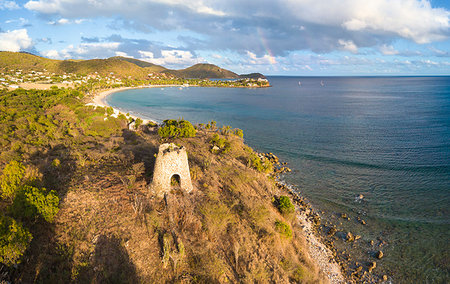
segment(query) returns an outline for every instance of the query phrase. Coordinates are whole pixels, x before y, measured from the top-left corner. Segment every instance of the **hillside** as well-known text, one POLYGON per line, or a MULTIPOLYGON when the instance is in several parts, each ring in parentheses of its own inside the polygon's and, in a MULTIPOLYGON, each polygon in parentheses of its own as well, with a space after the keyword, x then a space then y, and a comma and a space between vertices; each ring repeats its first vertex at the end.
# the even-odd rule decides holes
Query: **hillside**
POLYGON ((140 67, 144 68, 150 72, 151 72, 159 73, 168 69, 165 67, 148 62, 132 58, 117 56, 118 57, 113 57, 109 59, 116 59, 129 62, 134 64, 140 67))
POLYGON ((255 283, 319 283, 325 281, 308 254, 301 228, 294 214, 292 205, 266 173, 272 170, 271 162, 260 159, 254 151, 243 143, 242 132, 228 128, 216 129, 214 122, 198 126, 196 131, 190 126, 189 138, 173 137, 174 133, 186 133, 171 127, 168 132, 160 131, 156 125, 141 125, 137 131, 128 130, 128 118, 123 115, 116 118, 111 115, 112 110, 84 105, 81 93, 67 89, 43 91, 18 89, 10 92, 0 91, 0 178, 1 182, 0 257, 1 280, 11 283, 255 283), (171 193, 162 198, 157 197, 149 188, 158 146, 166 140, 186 147, 194 190, 189 194, 174 187, 171 193))
POLYGON ((90 60, 74 61, 65 60, 59 62, 58 67, 59 72, 73 73, 78 74, 91 74, 96 72, 99 74, 104 76, 112 73, 116 76, 123 77, 133 76, 131 77, 141 79, 146 78, 148 73, 145 69, 127 61, 122 60, 115 58, 110 58, 106 59, 94 59, 90 60))
POLYGON ((178 77, 185 78, 195 79, 218 78, 224 78, 235 79, 240 77, 237 74, 231 71, 224 69, 212 64, 197 64, 188 68, 179 70, 172 70, 162 71, 164 72, 172 74, 178 77))
POLYGON ((44 69, 48 70, 50 72, 58 72, 58 67, 61 61, 59 60, 54 60, 38 56, 28 53, 11 52, 5 51, 0 51, 0 70, 21 69, 27 71, 35 70, 36 71, 40 71, 44 69))
POLYGON ((188 68, 179 70, 168 70, 167 68, 147 62, 135 59, 123 57, 113 57, 106 59, 76 60, 53 60, 27 53, 7 52, 0 52, 0 70, 20 69, 26 71, 41 71, 45 69, 49 72, 60 74, 66 73, 87 74, 92 74, 96 72, 101 75, 110 75, 111 71, 116 76, 124 78, 130 76, 136 79, 146 79, 149 73, 161 73, 170 74, 182 78, 198 79, 213 78, 239 78, 238 74, 211 64, 197 64, 188 68))
POLYGON ((243 74, 239 75, 239 78, 245 79, 249 78, 247 79, 266 79, 266 78, 263 74, 259 73, 251 73, 249 74, 243 74))

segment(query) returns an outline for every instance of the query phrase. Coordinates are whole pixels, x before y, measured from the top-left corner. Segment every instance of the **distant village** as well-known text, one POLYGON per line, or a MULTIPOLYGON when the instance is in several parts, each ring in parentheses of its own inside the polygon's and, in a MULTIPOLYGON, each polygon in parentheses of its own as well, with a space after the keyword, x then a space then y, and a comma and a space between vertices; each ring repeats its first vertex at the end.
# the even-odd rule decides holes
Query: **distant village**
POLYGON ((83 75, 72 73, 59 74, 48 72, 45 68, 41 71, 27 71, 19 70, 7 70, 0 73, 0 87, 11 89, 24 88, 50 88, 50 86, 79 88, 88 85, 100 85, 104 88, 111 88, 123 86, 149 85, 154 84, 162 85, 167 84, 177 84, 185 86, 234 87, 266 87, 270 86, 269 81, 264 78, 252 79, 248 78, 240 79, 219 79, 215 80, 203 79, 185 79, 177 78, 170 74, 160 73, 149 73, 146 80, 135 80, 130 76, 124 79, 111 72, 107 76, 101 75, 95 72, 93 74, 83 75))

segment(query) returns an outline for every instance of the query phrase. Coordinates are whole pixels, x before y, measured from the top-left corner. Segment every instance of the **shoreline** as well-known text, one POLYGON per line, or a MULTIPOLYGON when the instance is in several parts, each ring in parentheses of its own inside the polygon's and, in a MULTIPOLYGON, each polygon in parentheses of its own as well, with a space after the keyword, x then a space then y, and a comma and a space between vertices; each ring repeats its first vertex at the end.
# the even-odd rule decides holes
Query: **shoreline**
MULTIPOLYGON (((304 211, 296 204, 296 214, 297 220, 302 228, 302 233, 308 246, 308 251, 310 256, 319 268, 319 269, 326 277, 330 283, 337 284, 346 283, 343 271, 342 270, 330 249, 323 243, 318 235, 317 236, 314 230, 314 223, 310 219, 307 213, 304 211)), ((175 87, 182 87, 182 85, 147 85, 149 86, 133 87, 123 87, 104 90, 94 94, 91 100, 92 102, 85 105, 89 105, 109 108, 110 107, 105 100, 108 96, 117 92, 133 89, 150 88, 175 87)), ((144 124, 151 122, 156 123, 155 121, 132 115, 128 115, 134 119, 142 119, 144 124)), ((292 196, 298 195, 298 193, 294 193, 294 191, 288 188, 284 190, 292 196)), ((117 115, 124 112, 117 109, 113 108, 115 114, 117 115)), ((282 191, 284 188, 277 187, 282 191)))
MULTIPOLYGON (((101 107, 109 108, 110 107, 114 110, 113 116, 116 117, 121 114, 127 115, 124 112, 108 105, 105 100, 108 96, 118 92, 134 89, 152 88, 175 87, 182 87, 182 85, 145 85, 147 86, 129 87, 123 87, 101 90, 99 92, 93 93, 92 97, 88 98, 90 102, 84 104, 88 106, 101 107)), ((159 123, 152 119, 148 119, 136 115, 130 114, 128 116, 135 120, 139 118, 143 121, 143 124, 154 123, 159 123)))

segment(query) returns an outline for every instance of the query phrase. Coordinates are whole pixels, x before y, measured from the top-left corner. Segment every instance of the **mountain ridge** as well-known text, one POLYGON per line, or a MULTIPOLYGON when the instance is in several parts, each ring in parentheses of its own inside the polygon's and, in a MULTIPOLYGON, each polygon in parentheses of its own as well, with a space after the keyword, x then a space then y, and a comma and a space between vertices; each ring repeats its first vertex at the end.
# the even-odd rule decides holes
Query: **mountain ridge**
POLYGON ((61 60, 51 59, 26 52, 16 52, 0 51, 0 69, 6 70, 17 69, 28 71, 42 71, 44 70, 58 74, 67 73, 87 74, 96 73, 103 75, 113 75, 124 78, 131 76, 138 79, 144 79, 148 77, 150 73, 167 74, 186 79, 205 79, 210 78, 225 79, 223 78, 231 79, 248 78, 247 75, 241 75, 213 64, 205 63, 200 63, 180 70, 171 69, 142 60, 132 58, 117 56, 104 59, 73 60, 71 59, 61 60))

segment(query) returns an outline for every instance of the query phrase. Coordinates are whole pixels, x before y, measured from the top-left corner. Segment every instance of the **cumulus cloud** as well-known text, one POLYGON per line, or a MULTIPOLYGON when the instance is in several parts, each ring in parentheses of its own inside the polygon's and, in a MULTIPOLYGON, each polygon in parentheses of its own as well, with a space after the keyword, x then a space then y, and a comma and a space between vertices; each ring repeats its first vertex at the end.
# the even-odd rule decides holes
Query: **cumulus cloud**
POLYGON ((356 53, 358 52, 358 48, 352 40, 347 40, 339 39, 338 42, 341 47, 342 50, 347 51, 354 53, 356 53))
POLYGON ((0 10, 11 10, 20 9, 19 5, 14 1, 10 1, 0 0, 0 10))
POLYGON ((53 25, 64 25, 72 23, 79 24, 80 24, 86 20, 84 19, 77 19, 73 21, 70 20, 65 18, 61 18, 55 21, 49 21, 48 24, 53 25))
POLYGON ((19 30, 14 30, 0 33, 0 50, 5 51, 10 51, 17 52, 32 47, 32 40, 28 35, 28 33, 26 29, 17 29, 19 30))
POLYGON ((202 35, 193 39, 185 36, 185 47, 189 49, 203 49, 232 50, 245 54, 249 50, 260 57, 270 50, 274 56, 284 56, 288 53, 297 50, 311 50, 317 52, 328 52, 343 49, 356 53, 355 47, 377 47, 399 38, 410 40, 420 44, 449 38, 449 11, 442 8, 433 8, 428 0, 329 0, 325 1, 309 0, 250 0, 246 1, 234 0, 223 1, 215 0, 196 0, 187 2, 182 0, 157 0, 133 1, 132 5, 127 0, 114 0, 113 5, 110 1, 100 0, 33 0, 25 4, 26 8, 48 16, 56 15, 67 19, 106 17, 119 17, 117 28, 136 29, 145 32, 157 30, 187 30, 202 35))
POLYGON ((140 59, 155 64, 160 65, 171 68, 177 68, 190 66, 199 63, 205 62, 204 58, 194 56, 190 51, 173 49, 171 50, 161 50, 161 57, 156 57, 152 52, 148 51, 139 51, 140 55, 140 59))
POLYGON ((82 43, 76 46, 72 45, 69 45, 65 48, 61 50, 50 50, 42 51, 41 54, 45 57, 56 59, 82 59, 103 58, 115 56, 121 43, 115 42, 102 42, 100 43, 82 43))
POLYGON ((393 46, 392 45, 388 45, 384 44, 380 46, 379 51, 384 55, 395 55, 399 54, 399 51, 395 50, 393 46))

